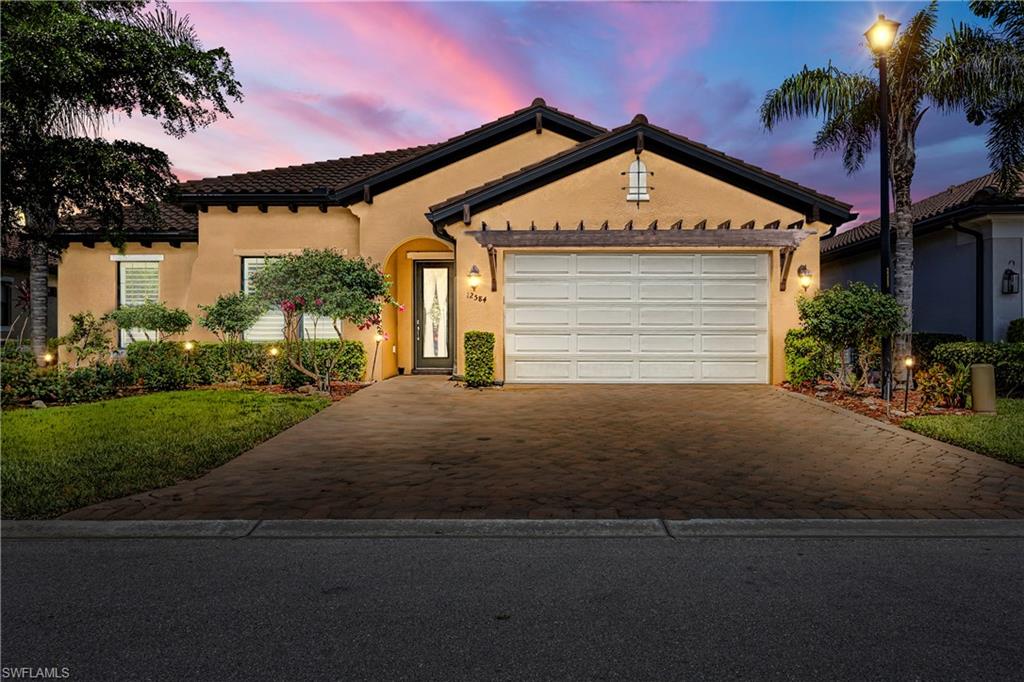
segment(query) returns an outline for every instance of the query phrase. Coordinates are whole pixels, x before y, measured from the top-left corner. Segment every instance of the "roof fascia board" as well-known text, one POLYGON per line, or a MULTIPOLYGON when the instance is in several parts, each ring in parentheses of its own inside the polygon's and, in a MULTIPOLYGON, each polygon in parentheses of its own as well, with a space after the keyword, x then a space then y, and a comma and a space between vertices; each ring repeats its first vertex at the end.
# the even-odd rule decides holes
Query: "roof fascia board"
MULTIPOLYGON (((146 241, 157 242, 193 242, 198 241, 198 230, 194 232, 133 232, 127 231, 123 233, 124 241, 129 243, 146 241)), ((110 233, 98 232, 61 232, 57 234, 59 239, 65 242, 108 242, 111 238, 110 233)))
POLYGON ((637 124, 579 150, 562 155, 547 164, 543 164, 504 181, 427 213, 430 222, 448 225, 461 217, 464 204, 469 204, 471 209, 483 210, 506 199, 526 192, 548 182, 558 180, 579 167, 591 165, 611 156, 622 147, 632 147, 637 133, 643 131, 647 148, 672 158, 671 153, 683 154, 689 162, 683 164, 693 166, 696 159, 702 166, 723 170, 747 181, 750 189, 771 190, 771 198, 792 206, 795 202, 800 210, 807 212, 814 206, 818 206, 823 218, 832 217, 834 225, 846 222, 854 217, 843 207, 787 186, 769 177, 738 165, 659 131, 644 124, 637 124))

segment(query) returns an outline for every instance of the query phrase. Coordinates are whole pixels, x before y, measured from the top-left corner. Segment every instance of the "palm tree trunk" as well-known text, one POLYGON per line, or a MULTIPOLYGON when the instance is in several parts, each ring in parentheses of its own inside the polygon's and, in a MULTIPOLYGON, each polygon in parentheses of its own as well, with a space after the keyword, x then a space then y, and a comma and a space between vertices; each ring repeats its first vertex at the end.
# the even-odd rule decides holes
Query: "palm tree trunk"
POLYGON ((48 296, 48 274, 49 268, 47 247, 40 243, 32 243, 30 250, 30 299, 31 343, 32 351, 39 365, 46 365, 43 359, 47 346, 48 296))
POLYGON ((899 384, 904 380, 903 361, 912 354, 911 333, 913 326, 913 275, 914 261, 913 219, 911 207, 910 181, 894 176, 893 184, 896 244, 895 242, 892 291, 895 297, 904 310, 905 331, 895 337, 893 347, 893 382, 899 384))

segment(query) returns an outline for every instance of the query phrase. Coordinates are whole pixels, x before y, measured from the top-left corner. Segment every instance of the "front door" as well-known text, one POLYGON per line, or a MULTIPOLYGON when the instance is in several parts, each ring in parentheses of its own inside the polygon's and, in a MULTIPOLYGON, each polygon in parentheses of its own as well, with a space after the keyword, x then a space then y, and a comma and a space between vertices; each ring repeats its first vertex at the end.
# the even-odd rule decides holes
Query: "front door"
POLYGON ((451 371, 454 366, 452 305, 450 294, 453 288, 453 263, 416 261, 414 265, 414 313, 415 371, 451 371))

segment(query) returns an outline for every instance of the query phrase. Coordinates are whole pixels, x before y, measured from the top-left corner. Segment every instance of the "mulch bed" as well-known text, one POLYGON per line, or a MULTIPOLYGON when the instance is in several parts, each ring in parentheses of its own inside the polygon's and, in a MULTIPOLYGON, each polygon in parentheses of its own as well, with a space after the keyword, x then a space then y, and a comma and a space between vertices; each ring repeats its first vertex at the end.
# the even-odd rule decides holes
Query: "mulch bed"
POLYGON ((906 418, 923 415, 958 414, 972 414, 969 409, 924 406, 921 391, 910 390, 907 402, 907 411, 903 412, 904 400, 904 391, 898 388, 894 393, 892 401, 888 404, 881 398, 879 388, 868 387, 851 394, 837 389, 831 383, 807 384, 796 386, 784 383, 783 388, 831 403, 877 420, 899 425, 906 418))

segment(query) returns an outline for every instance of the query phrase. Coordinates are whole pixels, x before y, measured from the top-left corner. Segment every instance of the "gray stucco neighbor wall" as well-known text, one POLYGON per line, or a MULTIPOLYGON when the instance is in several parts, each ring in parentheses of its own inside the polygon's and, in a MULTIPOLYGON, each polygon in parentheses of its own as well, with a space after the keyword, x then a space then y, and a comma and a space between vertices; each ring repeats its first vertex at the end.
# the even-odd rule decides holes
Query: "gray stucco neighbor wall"
MULTIPOLYGON (((958 333, 973 339, 975 335, 975 238, 956 232, 950 227, 918 237, 915 241, 914 286, 914 331, 958 333)), ((1024 260, 1024 213, 1001 216, 991 216, 965 224, 968 228, 982 233, 985 259, 984 292, 984 340, 1004 340, 1009 322, 1024 315, 1024 300, 1020 293, 1009 295, 1000 293, 1002 276, 1012 259, 1016 271, 1021 273, 1024 260)), ((872 250, 836 260, 822 262, 822 287, 861 281, 878 286, 879 279, 878 250, 872 250)))

